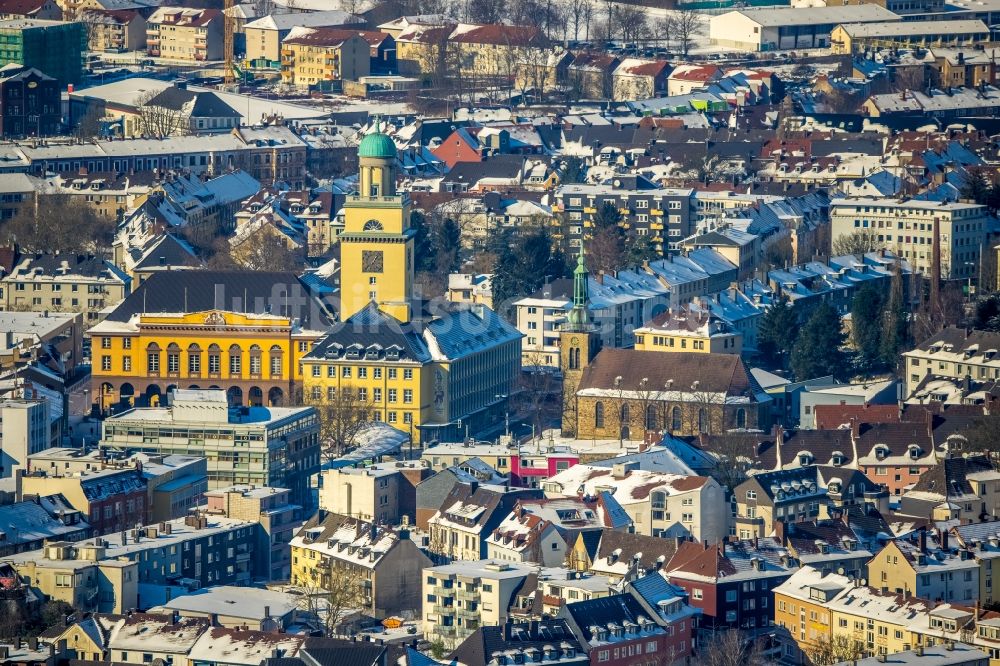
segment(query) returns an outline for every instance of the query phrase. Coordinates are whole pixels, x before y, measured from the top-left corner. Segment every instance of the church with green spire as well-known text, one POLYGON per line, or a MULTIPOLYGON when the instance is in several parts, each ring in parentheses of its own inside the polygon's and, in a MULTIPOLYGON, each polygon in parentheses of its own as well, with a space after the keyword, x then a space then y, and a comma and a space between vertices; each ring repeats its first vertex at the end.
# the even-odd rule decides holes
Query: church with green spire
POLYGON ((573 305, 560 331, 560 367, 563 377, 563 394, 564 404, 562 430, 563 436, 576 436, 576 393, 584 370, 600 350, 600 336, 596 326, 592 323, 589 312, 589 272, 586 266, 584 248, 581 244, 576 267, 573 272, 573 305))

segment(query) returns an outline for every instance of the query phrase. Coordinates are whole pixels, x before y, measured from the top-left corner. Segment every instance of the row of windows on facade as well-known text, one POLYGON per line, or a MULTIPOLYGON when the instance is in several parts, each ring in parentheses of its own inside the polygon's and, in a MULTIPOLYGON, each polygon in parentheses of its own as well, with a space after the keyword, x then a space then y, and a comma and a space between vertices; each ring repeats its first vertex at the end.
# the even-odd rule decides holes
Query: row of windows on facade
MULTIPOLYGON (((311 341, 301 340, 297 342, 297 348, 300 353, 305 353, 309 351, 311 347, 311 341)), ((100 337, 100 344, 102 349, 111 349, 113 344, 113 338, 109 337, 100 337)), ((121 338, 122 344, 122 349, 132 349, 132 338, 128 337, 121 338)), ((188 346, 188 352, 201 352, 201 347, 197 343, 193 343, 188 346)), ((234 344, 229 347, 229 353, 238 353, 243 350, 238 344, 234 344)), ((158 351, 160 348, 156 342, 150 342, 146 348, 149 351, 158 351)), ((209 345, 208 349, 210 352, 215 351, 221 351, 221 347, 214 343, 209 345)), ((171 343, 167 347, 168 351, 180 350, 178 343, 171 343)), ((250 348, 251 352, 260 352, 260 345, 253 344, 250 348)), ((272 344, 271 351, 281 351, 280 347, 272 344)))
MULTIPOLYGON (((664 413, 664 426, 669 425, 670 430, 677 431, 683 428, 682 412, 680 407, 676 406, 669 411, 669 424, 664 413)), ((647 405, 645 412, 645 425, 648 430, 655 430, 658 426, 658 408, 654 405, 647 405)), ((603 402, 596 402, 594 408, 594 428, 604 428, 606 423, 605 406, 603 402)), ((708 433, 710 424, 708 413, 705 408, 699 408, 698 413, 698 432, 708 433)), ((629 404, 622 404, 619 410, 619 423, 624 424, 630 423, 630 408, 629 404)), ((746 428, 746 411, 743 407, 736 410, 736 428, 746 428)))
MULTIPOLYGON (((347 400, 352 396, 362 402, 367 402, 369 398, 369 390, 365 387, 359 387, 353 388, 348 386, 340 389, 347 400)), ((390 388, 385 391, 386 403, 397 403, 399 395, 398 389, 390 388)), ((383 399, 383 388, 376 387, 371 390, 370 396, 373 403, 381 403, 383 399)), ((310 398, 317 400, 322 399, 324 395, 323 387, 313 386, 310 392, 310 398)), ((413 391, 405 388, 402 392, 402 403, 407 404, 413 404, 413 391)), ((325 392, 327 400, 334 401, 338 393, 336 387, 327 387, 325 392)))
MULTIPOLYGON (((344 378, 351 378, 355 371, 358 379, 367 379, 369 375, 369 368, 364 366, 354 368, 351 366, 341 366, 340 376, 344 378)), ((383 368, 379 367, 371 367, 371 374, 373 379, 383 379, 383 368)), ((316 364, 311 366, 311 375, 314 377, 322 377, 322 365, 316 364)), ((337 366, 333 365, 327 366, 326 376, 334 379, 337 375, 337 366)), ((393 380, 398 378, 398 370, 395 368, 388 368, 386 374, 388 379, 393 380)), ((403 371, 403 380, 413 380, 413 368, 405 368, 403 371)))
MULTIPOLYGON (((279 349, 270 351, 269 366, 271 377, 280 377, 283 373, 283 352, 279 349)), ((202 352, 188 350, 187 373, 193 375, 200 374, 202 370, 202 352)), ((249 360, 249 374, 258 375, 262 374, 263 358, 261 350, 251 348, 249 360)), ((242 352, 229 352, 229 376, 240 376, 242 372, 242 352)), ((153 374, 161 372, 161 351, 147 352, 147 373, 153 374)), ((181 365, 180 352, 168 351, 166 357, 166 369, 169 374, 179 373, 181 365)), ((208 373, 215 375, 221 374, 221 353, 209 351, 207 369, 208 373)), ((112 357, 104 354, 101 358, 101 370, 107 372, 112 371, 112 357)), ((132 368, 132 356, 122 356, 122 372, 130 372, 132 368)))

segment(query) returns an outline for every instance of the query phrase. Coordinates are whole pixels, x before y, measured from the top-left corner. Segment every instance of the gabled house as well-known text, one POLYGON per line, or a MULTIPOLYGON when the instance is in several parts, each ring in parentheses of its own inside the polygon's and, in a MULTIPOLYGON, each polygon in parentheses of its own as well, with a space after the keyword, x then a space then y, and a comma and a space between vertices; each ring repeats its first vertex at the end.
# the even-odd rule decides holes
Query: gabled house
POLYGON ((578 464, 548 479, 543 485, 547 496, 551 497, 579 495, 583 497, 606 493, 616 500, 635 524, 634 529, 638 533, 662 537, 690 537, 700 540, 716 540, 728 535, 728 512, 723 490, 717 481, 709 477, 689 476, 641 470, 638 462, 615 463, 611 468, 582 464, 578 464))
POLYGON ((433 563, 410 538, 410 532, 405 529, 394 530, 380 527, 376 524, 328 512, 321 510, 307 522, 291 541, 292 563, 291 583, 296 585, 329 589, 332 577, 351 577, 359 582, 366 612, 382 617, 421 608, 422 571, 433 563))
MULTIPOLYGON (((915 484, 901 495, 898 513, 938 521, 956 520, 961 524, 995 520, 1000 514, 1000 477, 1000 472, 996 471, 988 456, 982 454, 965 456, 955 450, 936 465, 923 472, 915 484)), ((963 439, 959 434, 948 437, 948 443, 957 448, 956 444, 963 439)))
POLYGON ((580 571, 588 571, 594 574, 606 576, 613 582, 629 581, 647 574, 661 571, 674 554, 681 540, 638 534, 622 530, 605 529, 598 533, 588 532, 578 535, 568 556, 568 565, 580 571))
POLYGON ((567 66, 567 83, 570 89, 570 94, 577 98, 590 99, 605 99, 611 97, 613 90, 613 74, 621 62, 618 57, 604 52, 582 52, 575 54, 573 61, 567 66))
POLYGON ((731 542, 721 540, 718 544, 683 542, 665 568, 664 574, 669 582, 685 590, 692 606, 702 610, 701 627, 713 629, 734 628, 750 630, 770 626, 774 618, 771 591, 789 577, 797 566, 778 542, 772 539, 755 539, 731 542))
POLYGON ((625 58, 614 70, 612 76, 613 87, 612 96, 613 101, 630 101, 661 97, 667 93, 668 87, 668 75, 670 71, 670 66, 666 61, 654 60, 644 60, 633 58, 625 58))
POLYGON ((669 75, 666 85, 668 95, 687 95, 696 90, 707 87, 709 83, 716 81, 723 78, 723 71, 716 65, 679 65, 669 75))
POLYGON ((511 489, 460 483, 453 487, 434 516, 427 521, 430 539, 429 550, 440 555, 457 559, 478 560, 487 556, 489 538, 508 516, 517 502, 522 499, 540 499, 543 491, 536 489, 511 489))
POLYGON ((559 617, 566 620, 574 634, 583 641, 590 656, 590 665, 611 664, 618 666, 637 666, 648 664, 650 659, 664 659, 668 663, 689 658, 694 649, 693 640, 696 610, 689 605, 683 590, 667 582, 658 574, 651 574, 627 586, 626 593, 568 604, 561 609, 559 617))
POLYGON ((559 619, 549 619, 543 622, 513 622, 509 620, 500 626, 481 626, 462 641, 448 657, 454 663, 459 663, 465 666, 511 666, 515 664, 538 664, 554 666, 589 666, 590 660, 586 646, 581 643, 579 637, 573 634, 565 620, 559 619))
POLYGON ((883 488, 855 469, 816 465, 755 474, 732 490, 736 507, 736 531, 739 538, 754 538, 771 534, 778 522, 792 523, 825 518, 831 516, 831 508, 870 503, 880 504, 882 509, 888 510, 888 495, 883 488))

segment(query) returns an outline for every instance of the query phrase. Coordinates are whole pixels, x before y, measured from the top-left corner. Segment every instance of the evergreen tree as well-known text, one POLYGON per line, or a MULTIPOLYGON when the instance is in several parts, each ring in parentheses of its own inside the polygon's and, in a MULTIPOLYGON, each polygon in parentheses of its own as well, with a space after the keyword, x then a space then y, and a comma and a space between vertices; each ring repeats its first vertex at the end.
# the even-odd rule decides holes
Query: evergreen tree
POLYGON ((899 355, 904 347, 909 343, 909 323, 910 319, 904 287, 901 266, 897 263, 891 279, 890 290, 885 309, 881 347, 880 351, 882 362, 890 368, 895 368, 899 361, 899 355))
POLYGON ((763 356, 772 367, 786 367, 788 355, 795 343, 798 327, 797 317, 787 298, 783 296, 767 309, 760 322, 757 335, 758 348, 763 356))
POLYGON ((791 355, 791 365, 796 377, 799 381, 830 375, 840 378, 846 377, 849 373, 844 353, 841 348, 845 338, 842 330, 840 317, 835 309, 824 303, 817 307, 801 329, 791 355))
POLYGON ((974 171, 967 171, 964 176, 962 185, 960 189, 960 196, 964 199, 972 200, 976 203, 982 205, 986 204, 990 196, 991 186, 985 175, 982 171, 976 170, 974 171))
POLYGON ((635 235, 627 242, 625 255, 628 266, 637 266, 641 265, 645 262, 662 258, 662 254, 657 248, 650 236, 635 235))
POLYGON ((857 369, 863 374, 871 374, 881 363, 881 349, 883 314, 883 299, 880 293, 870 285, 864 285, 855 295, 852 301, 851 312, 851 320, 852 340, 857 353, 856 360, 857 369))
POLYGON ((512 245, 506 245, 497 253, 492 272, 492 290, 494 309, 502 315, 507 316, 511 314, 513 301, 520 297, 524 296, 522 283, 520 278, 521 274, 521 268, 518 255, 512 245))
POLYGON ((614 202, 605 201, 601 204, 593 216, 593 222, 595 230, 600 230, 610 228, 621 229, 620 224, 622 220, 622 215, 614 202))
POLYGON ((974 323, 974 328, 981 330, 995 331, 1000 331, 1000 297, 994 294, 979 300, 976 306, 976 313, 974 323))
POLYGON ((415 231, 414 242, 414 250, 415 272, 435 271, 436 267, 433 238, 426 217, 422 211, 415 210, 411 213, 410 224, 415 231))

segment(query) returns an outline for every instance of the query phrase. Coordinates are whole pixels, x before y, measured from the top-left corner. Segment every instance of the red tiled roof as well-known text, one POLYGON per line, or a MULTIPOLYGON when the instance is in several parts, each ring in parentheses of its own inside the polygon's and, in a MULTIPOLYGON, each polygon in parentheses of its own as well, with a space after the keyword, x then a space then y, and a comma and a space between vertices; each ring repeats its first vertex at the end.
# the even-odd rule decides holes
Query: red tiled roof
POLYGON ((487 44, 511 46, 533 46, 540 45, 545 41, 539 28, 531 26, 513 26, 498 24, 489 24, 480 26, 464 31, 457 35, 450 36, 448 40, 456 43, 487 44))
POLYGON ((671 74, 671 78, 676 80, 705 81, 720 72, 720 68, 716 66, 708 65, 694 68, 680 68, 671 74))
POLYGON ((325 46, 336 46, 345 42, 354 36, 358 36, 365 40, 364 31, 353 30, 338 28, 309 28, 308 31, 302 30, 299 34, 291 35, 282 41, 286 44, 295 44, 325 46))
POLYGON ((622 70, 626 74, 638 76, 656 76, 663 72, 668 66, 667 61, 653 61, 651 62, 645 62, 633 66, 627 67, 622 70))
POLYGON ((159 23, 164 24, 190 26, 194 27, 205 26, 213 20, 222 17, 222 11, 215 9, 204 9, 195 11, 188 9, 177 7, 163 8, 162 13, 158 12, 159 23))
POLYGON ((39 11, 46 0, 0 0, 0 13, 14 15, 29 16, 39 11))

